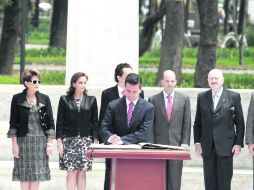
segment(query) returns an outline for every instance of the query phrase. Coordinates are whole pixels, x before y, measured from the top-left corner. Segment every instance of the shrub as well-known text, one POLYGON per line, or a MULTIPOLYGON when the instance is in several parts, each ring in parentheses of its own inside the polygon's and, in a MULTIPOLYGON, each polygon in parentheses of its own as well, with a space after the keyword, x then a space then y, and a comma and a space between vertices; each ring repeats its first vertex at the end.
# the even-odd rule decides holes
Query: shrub
MULTIPOLYGON (((58 48, 50 48, 46 49, 27 49, 26 52, 26 63, 31 64, 31 63, 48 64, 65 64, 66 60, 66 52, 64 49, 58 48)), ((15 58, 15 62, 16 64, 20 63, 20 55, 18 51, 15 58)))
MULTIPOLYGON (((41 71, 42 77, 42 84, 49 85, 64 85, 65 83, 65 72, 63 71, 41 71)), ((20 80, 19 79, 19 74, 15 74, 11 76, 7 75, 0 75, 0 84, 19 84, 20 80)))
MULTIPOLYGON (((254 82, 253 84, 254 79, 254 75, 246 74, 224 74, 224 85, 226 88, 235 89, 253 89, 254 87, 254 82)), ((185 72, 182 76, 182 80, 181 83, 177 84, 177 87, 182 88, 194 88, 194 74, 186 73, 185 72)), ((143 81, 143 86, 156 86, 155 84, 156 74, 158 73, 148 72, 140 72, 140 76, 142 77, 143 81)))

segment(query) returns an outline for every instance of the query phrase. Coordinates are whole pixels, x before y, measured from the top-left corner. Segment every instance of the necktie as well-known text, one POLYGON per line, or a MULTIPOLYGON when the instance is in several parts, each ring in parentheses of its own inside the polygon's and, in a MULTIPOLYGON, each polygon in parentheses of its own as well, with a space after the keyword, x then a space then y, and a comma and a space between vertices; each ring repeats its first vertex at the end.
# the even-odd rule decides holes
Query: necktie
POLYGON ((135 106, 133 102, 130 102, 128 106, 127 119, 128 117, 128 126, 129 126, 131 119, 133 111, 135 106))
POLYGON ((167 112, 168 120, 169 121, 170 121, 172 113, 172 105, 173 107, 172 97, 170 96, 168 96, 167 112))

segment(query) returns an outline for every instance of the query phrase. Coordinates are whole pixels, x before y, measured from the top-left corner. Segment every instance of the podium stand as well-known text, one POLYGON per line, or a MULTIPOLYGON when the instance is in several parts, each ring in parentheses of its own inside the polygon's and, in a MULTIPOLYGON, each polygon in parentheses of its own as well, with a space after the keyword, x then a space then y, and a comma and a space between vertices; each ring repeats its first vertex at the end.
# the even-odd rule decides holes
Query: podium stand
POLYGON ((111 190, 166 190, 166 160, 190 160, 190 155, 189 151, 177 150, 178 151, 164 150, 147 149, 133 150, 109 149, 94 149, 88 153, 95 158, 111 158, 112 160, 111 166, 110 187, 111 190))

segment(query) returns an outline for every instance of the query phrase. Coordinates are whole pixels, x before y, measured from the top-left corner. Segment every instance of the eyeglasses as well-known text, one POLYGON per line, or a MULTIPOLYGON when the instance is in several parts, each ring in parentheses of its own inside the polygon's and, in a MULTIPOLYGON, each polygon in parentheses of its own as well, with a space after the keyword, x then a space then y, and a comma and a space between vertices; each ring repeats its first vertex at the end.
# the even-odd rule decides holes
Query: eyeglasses
POLYGON ((42 82, 39 80, 31 80, 30 82, 34 83, 32 84, 38 84, 36 83, 40 84, 42 82))

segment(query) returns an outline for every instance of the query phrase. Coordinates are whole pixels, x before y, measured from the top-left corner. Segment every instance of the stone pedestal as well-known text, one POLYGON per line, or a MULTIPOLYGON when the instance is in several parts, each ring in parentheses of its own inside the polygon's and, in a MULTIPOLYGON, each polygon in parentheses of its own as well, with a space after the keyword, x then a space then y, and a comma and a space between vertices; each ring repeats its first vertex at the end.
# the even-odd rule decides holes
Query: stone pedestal
POLYGON ((138 40, 139 36, 138 13, 138 1, 132 0, 70 0, 68 7, 68 22, 67 31, 66 84, 69 84, 70 79, 73 74, 78 71, 85 72, 89 78, 88 85, 91 87, 101 87, 106 88, 114 84, 114 70, 117 64, 125 62, 130 63, 136 73, 138 70, 138 40))

